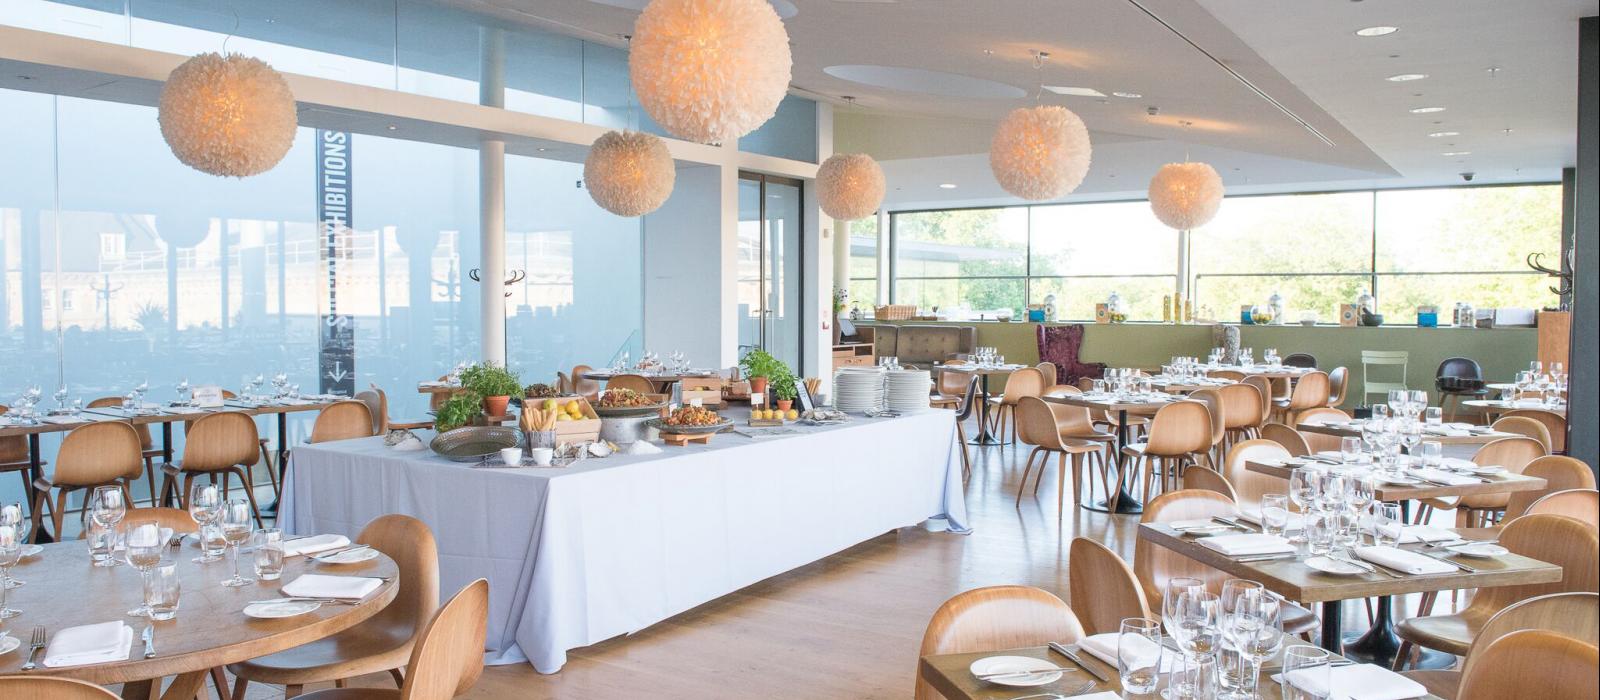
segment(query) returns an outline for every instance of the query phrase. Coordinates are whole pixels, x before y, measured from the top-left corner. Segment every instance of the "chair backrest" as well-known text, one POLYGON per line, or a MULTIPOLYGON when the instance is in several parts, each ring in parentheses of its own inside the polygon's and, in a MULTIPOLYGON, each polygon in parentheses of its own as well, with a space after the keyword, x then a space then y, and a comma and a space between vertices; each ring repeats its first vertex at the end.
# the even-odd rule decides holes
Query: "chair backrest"
POLYGON ((630 389, 636 392, 646 394, 654 392, 654 384, 644 376, 632 374, 613 375, 606 383, 606 389, 630 389))
POLYGON ((1334 422, 1344 422, 1350 420, 1350 415, 1338 409, 1327 407, 1319 407, 1306 410, 1297 415, 1297 424, 1306 424, 1319 425, 1334 422))
POLYGON ((1600 527, 1600 491, 1593 489, 1574 489, 1551 493, 1539 499, 1529 506, 1524 514, 1549 514, 1562 515, 1583 521, 1594 527, 1600 527))
POLYGON ((1349 375, 1347 367, 1339 366, 1328 372, 1330 396, 1326 405, 1330 407, 1340 407, 1345 401, 1348 393, 1349 375))
POLYGON ((1500 638, 1513 632, 1529 629, 1539 629, 1554 632, 1592 644, 1600 644, 1600 594, 1589 592, 1575 592, 1534 597, 1508 606, 1489 619, 1475 636, 1463 663, 1463 671, 1473 665, 1475 655, 1500 638))
MULTIPOLYGON (((189 512, 179 508, 163 507, 128 508, 123 521, 129 523, 144 521, 154 521, 161 527, 169 528, 178 533, 193 533, 198 531, 198 527, 189 512)), ((80 532, 80 538, 85 536, 80 532)))
POLYGON ((587 378, 583 375, 593 371, 591 366, 580 364, 573 367, 570 377, 573 392, 578 395, 588 397, 598 395, 601 387, 597 380, 587 378))
POLYGON ((387 433, 388 421, 386 395, 375 385, 370 385, 369 389, 357 393, 354 399, 366 404, 371 418, 371 425, 372 435, 379 435, 387 433))
POLYGON ((1478 661, 1462 673, 1457 700, 1498 700, 1505 698, 1593 698, 1600 694, 1600 650, 1596 646, 1558 633, 1542 630, 1521 630, 1506 635, 1494 641, 1478 654, 1478 661))
MULTIPOLYGON (((1086 407, 1047 402, 1055 421, 1058 434, 1063 437, 1073 438, 1097 439, 1108 435, 1096 429, 1093 416, 1090 409, 1086 407)), ((1065 386, 1058 386, 1056 394, 1081 394, 1075 387, 1065 386)))
POLYGON ((414 644, 401 692, 402 700, 449 700, 471 689, 482 673, 489 600, 488 580, 480 578, 470 583, 439 608, 426 623, 414 644))
POLYGON ((967 376, 967 384, 962 395, 962 400, 957 409, 957 421, 963 421, 970 417, 979 398, 980 382, 978 375, 967 376))
POLYGON ((310 438, 310 443, 317 443, 373 436, 373 414, 366 402, 354 400, 348 400, 334 403, 322 409, 315 420, 310 438))
POLYGON ((1550 411, 1538 409, 1516 409, 1501 414, 1503 418, 1528 418, 1539 422, 1544 425, 1548 432, 1550 437, 1549 445, 1552 452, 1565 452, 1568 424, 1566 419, 1563 415, 1550 411))
POLYGON ((938 371, 937 376, 937 389, 939 393, 952 396, 959 396, 964 395, 968 387, 976 380, 977 376, 970 373, 958 371, 938 371))
MULTIPOLYGON (((1070 606, 1052 593, 1031 586, 1002 585, 974 589, 960 593, 943 603, 933 615, 927 627, 921 644, 919 656, 986 651, 1043 645, 1053 641, 1069 645, 1085 636, 1083 627, 1070 606)), ((918 700, 935 700, 942 696, 917 675, 914 697, 918 700)))
POLYGON ((1061 441, 1054 414, 1048 404, 1038 397, 1025 396, 1020 399, 1015 407, 1017 436, 1022 443, 1054 450, 1061 450, 1061 441))
POLYGON ((1330 395, 1328 374, 1320 371, 1313 371, 1302 375, 1295 383, 1289 401, 1289 410, 1299 411, 1317 407, 1325 406, 1330 395))
POLYGON ((190 471, 214 471, 238 465, 254 465, 258 459, 259 435, 254 421, 249 415, 239 412, 220 412, 205 415, 194 421, 186 431, 182 463, 183 469, 190 471))
POLYGON ((1046 387, 1043 373, 1035 367, 1025 367, 1012 372, 1007 378, 1002 399, 1003 403, 1015 405, 1021 398, 1029 396, 1038 397, 1042 395, 1046 387))
MULTIPOLYGON (((28 438, 22 435, 15 435, 11 436, 0 437, 0 464, 23 462, 29 461, 30 457, 28 438)), ((9 408, 5 405, 0 403, 0 414, 5 413, 9 408)))
POLYGON ((1281 363, 1283 366, 1315 369, 1317 366, 1317 361, 1314 355, 1308 353, 1296 352, 1282 358, 1281 363))
MULTIPOLYGON (((1406 371, 1409 355, 1408 351, 1369 351, 1365 350, 1361 352, 1363 375, 1363 398, 1374 393, 1385 393, 1392 389, 1407 389, 1406 371), (1373 369, 1377 367, 1399 367, 1398 381, 1375 378, 1373 369)), ((1379 375, 1386 374, 1379 371, 1379 375)))
POLYGON ((1551 434, 1544 424, 1532 418, 1520 416, 1500 417, 1491 426, 1495 431, 1517 435, 1534 439, 1540 442, 1548 453, 1551 447, 1551 434))
MULTIPOLYGON (((1229 576, 1218 570, 1164 547, 1152 544, 1141 538, 1135 541, 1134 570, 1151 610, 1160 610, 1165 585, 1169 579, 1177 577, 1192 577, 1206 582, 1208 590, 1220 593, 1220 586, 1229 576)), ((1234 502, 1226 496, 1215 492, 1191 489, 1162 493, 1145 505, 1140 522, 1146 523, 1209 518, 1215 516, 1232 516, 1236 513, 1234 502)))
POLYGON ((1235 370, 1214 369, 1207 371, 1207 376, 1211 378, 1226 379, 1236 381, 1243 381, 1246 377, 1245 373, 1235 370))
POLYGON ((1207 388, 1193 391, 1187 399, 1201 402, 1207 409, 1211 432, 1210 437, 1210 445, 1215 446, 1222 442, 1226 434, 1226 410, 1220 389, 1214 388, 1207 388))
POLYGON ((1436 379, 1460 379, 1481 380, 1483 376, 1481 366, 1473 359, 1462 357, 1451 357, 1442 361, 1436 372, 1436 379))
POLYGON ((388 514, 368 522, 356 539, 357 543, 368 545, 392 559, 399 570, 400 590, 395 600, 376 615, 359 624, 378 630, 390 631, 398 629, 410 631, 414 642, 439 603, 439 570, 437 550, 434 535, 424 522, 406 515, 388 514))
POLYGON ((1183 488, 1210 491, 1227 496, 1230 501, 1238 502, 1237 496, 1228 480, 1221 474, 1208 467, 1197 465, 1190 465, 1183 472, 1183 488))
POLYGON ((1543 478, 1548 483, 1540 490, 1512 492, 1509 496, 1504 518, 1508 520, 1526 513, 1533 503, 1552 493, 1570 490, 1594 489, 1596 484, 1594 475, 1585 463, 1573 457, 1557 455, 1547 455, 1534 460, 1525 466, 1522 473, 1526 476, 1543 478))
POLYGON ((1463 615, 1485 619, 1511 604, 1537 596, 1571 592, 1600 592, 1600 537, 1595 528, 1580 520, 1558 515, 1536 514, 1523 516, 1509 522, 1501 529, 1499 540, 1501 545, 1516 554, 1559 566, 1563 569, 1562 580, 1551 583, 1516 585, 1478 589, 1463 615))
POLYGON ((1503 466, 1509 471, 1519 473, 1532 461, 1547 454, 1543 444, 1532 438, 1518 436, 1499 439, 1483 445, 1472 457, 1472 461, 1481 466, 1503 466))
POLYGON ((1271 413, 1274 390, 1269 378, 1258 375, 1253 375, 1245 378, 1243 383, 1253 386, 1257 389, 1260 402, 1260 422, 1256 423, 1256 427, 1263 425, 1271 413))
POLYGON ((1304 456, 1311 453, 1310 447, 1303 435, 1293 428, 1280 423, 1272 422, 1263 426, 1261 430, 1262 438, 1276 442, 1283 446, 1292 456, 1297 457, 1304 456))
POLYGON ((69 431, 62 441, 57 453, 55 470, 52 482, 59 486, 86 486, 104 484, 123 478, 137 479, 142 473, 142 452, 138 435, 130 424, 118 421, 106 421, 82 425, 69 431))
POLYGON ((1149 426, 1145 454, 1151 456, 1178 456, 1206 450, 1210 447, 1212 434, 1210 413, 1203 402, 1185 400, 1167 404, 1157 411, 1149 426))
POLYGON ((1270 493, 1287 494, 1287 481, 1276 477, 1248 470, 1246 464, 1251 461, 1283 460, 1292 456, 1281 444, 1267 439, 1253 439, 1234 444, 1224 460, 1223 474, 1234 491, 1235 502, 1242 506, 1258 507, 1262 496, 1270 493))
POLYGON ((1069 598, 1073 610, 1081 613, 1079 619, 1087 635, 1119 632, 1121 620, 1133 617, 1152 618, 1152 614, 1134 571, 1121 557, 1102 543, 1083 537, 1076 537, 1071 542, 1069 552, 1069 598))
MULTIPOLYGON (((122 406, 123 398, 118 396, 109 396, 92 399, 86 404, 86 408, 97 408, 118 407, 122 406)), ((153 439, 149 424, 143 423, 133 426, 140 437, 141 448, 147 450, 153 448, 153 439)), ((0 407, 1 412, 4 407, 0 407)))
POLYGON ((1057 384, 1058 371, 1055 364, 1048 361, 1044 361, 1035 366, 1042 373, 1044 380, 1044 385, 1047 389, 1057 384))
POLYGON ((0 697, 11 698, 25 698, 29 700, 116 700, 119 696, 100 686, 84 681, 66 678, 43 676, 0 676, 0 697))
POLYGON ((1259 387, 1245 382, 1221 387, 1216 390, 1222 395, 1226 429, 1252 428, 1261 425, 1263 416, 1262 401, 1259 387))

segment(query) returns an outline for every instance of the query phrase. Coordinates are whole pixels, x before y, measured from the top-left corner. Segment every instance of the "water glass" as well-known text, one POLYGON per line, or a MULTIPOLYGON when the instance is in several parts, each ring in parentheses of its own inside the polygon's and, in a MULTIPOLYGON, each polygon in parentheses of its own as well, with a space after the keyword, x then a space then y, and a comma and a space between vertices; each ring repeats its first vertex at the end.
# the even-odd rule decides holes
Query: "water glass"
POLYGON ((1340 448, 1341 458, 1343 463, 1348 464, 1355 464, 1360 462, 1363 453, 1362 446, 1362 438, 1351 436, 1341 437, 1340 448))
MULTIPOLYGON (((24 540, 18 533, 15 527, 8 525, 0 525, 0 578, 8 577, 11 568, 17 564, 21 557, 21 552, 25 544, 24 540)), ((21 615, 22 611, 11 608, 7 605, 7 587, 0 585, 0 620, 21 615)))
POLYGON ((1336 534, 1339 527, 1340 519, 1334 511, 1322 508, 1316 508, 1304 514, 1305 530, 1305 537, 1308 551, 1313 555, 1328 555, 1332 550, 1336 534))
POLYGON ((281 577, 284 565, 284 538, 281 530, 277 528, 264 528, 256 531, 253 539, 254 553, 254 568, 257 579, 264 581, 277 580, 281 577))
POLYGON ((1159 682, 1159 671, 1163 650, 1161 646, 1161 623, 1150 618, 1126 618, 1121 621, 1118 642, 1118 669, 1124 691, 1131 694, 1148 694, 1155 691, 1159 682))
POLYGON ((1170 675, 1166 700, 1216 700, 1219 675, 1218 657, 1215 653, 1183 654, 1174 664, 1173 671, 1170 675))
POLYGON ((1374 506, 1373 533, 1374 543, 1378 546, 1397 547, 1402 539, 1404 528, 1404 523, 1399 503, 1379 503, 1374 506))
POLYGON ((229 546, 233 568, 232 577, 222 582, 225 587, 237 587, 254 582, 242 576, 239 571, 239 558, 241 546, 251 537, 253 516, 249 501, 241 498, 227 500, 223 506, 219 522, 223 537, 229 546))
POLYGON ((1427 407, 1424 412, 1424 420, 1427 425, 1434 426, 1442 425, 1442 407, 1427 407))
POLYGON ((105 527, 113 528, 122 521, 126 513, 126 506, 123 489, 119 486, 97 486, 91 494, 89 504, 92 519, 97 523, 105 527))
POLYGON ((1261 498, 1261 522, 1263 533, 1276 536, 1284 536, 1289 519, 1288 498, 1287 494, 1264 494, 1261 498))
POLYGON ((90 518, 86 523, 86 539, 91 559, 92 565, 97 568, 106 568, 121 565, 116 556, 116 550, 119 543, 121 533, 116 526, 105 526, 90 518))
POLYGON ((1332 654, 1322 648, 1309 645, 1294 645, 1284 651, 1282 678, 1282 697, 1286 700, 1324 700, 1330 696, 1332 654))
POLYGON ((1390 407, 1386 404, 1374 404, 1370 407, 1371 413, 1371 418, 1376 419, 1380 421, 1385 420, 1390 416, 1390 407))
POLYGON ((222 560, 226 552, 227 544, 220 524, 214 521, 201 526, 197 534, 201 556, 192 559, 196 563, 208 563, 222 560))
POLYGON ((1439 466, 1442 462, 1442 443, 1438 441, 1423 441, 1421 444, 1421 454, 1422 462, 1425 467, 1434 468, 1439 466))
POLYGON ((144 586, 144 598, 150 619, 157 621, 164 621, 174 619, 178 610, 181 591, 181 584, 176 564, 168 560, 164 560, 156 566, 151 568, 146 575, 144 586))

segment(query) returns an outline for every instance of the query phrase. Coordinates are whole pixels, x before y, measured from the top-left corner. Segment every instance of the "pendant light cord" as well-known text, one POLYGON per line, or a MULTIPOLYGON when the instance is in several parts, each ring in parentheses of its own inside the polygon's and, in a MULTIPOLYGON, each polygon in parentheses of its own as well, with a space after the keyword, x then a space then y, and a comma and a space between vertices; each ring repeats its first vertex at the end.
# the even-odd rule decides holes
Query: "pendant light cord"
POLYGON ((221 52, 225 58, 227 55, 227 45, 229 40, 238 32, 240 25, 240 17, 235 4, 230 2, 229 7, 232 12, 234 20, 233 28, 223 40, 221 52))
POLYGON ((1043 81, 1043 69, 1045 61, 1049 56, 1048 52, 1037 50, 1033 50, 1033 65, 1035 70, 1037 87, 1034 99, 1036 104, 1042 101, 1042 94, 1044 90, 1043 81))

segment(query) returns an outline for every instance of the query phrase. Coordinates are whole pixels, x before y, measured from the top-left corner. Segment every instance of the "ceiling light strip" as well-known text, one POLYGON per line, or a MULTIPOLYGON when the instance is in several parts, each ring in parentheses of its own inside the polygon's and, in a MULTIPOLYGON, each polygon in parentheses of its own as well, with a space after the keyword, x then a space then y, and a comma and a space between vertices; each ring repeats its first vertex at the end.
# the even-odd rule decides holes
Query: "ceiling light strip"
POLYGON ((1188 44, 1261 98, 1300 125, 1306 130, 1331 148, 1337 145, 1313 125, 1253 83, 1248 79, 1189 38, 1175 27, 1144 6, 1139 0, 1126 0, 1132 5, 1188 44))

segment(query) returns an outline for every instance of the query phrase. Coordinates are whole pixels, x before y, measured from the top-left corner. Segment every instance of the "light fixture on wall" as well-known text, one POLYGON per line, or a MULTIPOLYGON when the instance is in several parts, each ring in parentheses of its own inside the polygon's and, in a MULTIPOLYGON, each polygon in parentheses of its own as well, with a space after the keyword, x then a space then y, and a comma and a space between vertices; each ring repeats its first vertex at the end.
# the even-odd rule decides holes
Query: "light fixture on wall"
MULTIPOLYGON (((1083 181, 1090 164, 1091 144, 1087 128, 1078 116, 1064 107, 1052 105, 1037 105, 1013 110, 1000 123, 993 137, 989 156, 991 168, 998 182, 1007 192, 1027 200, 1048 200, 1070 193, 1083 181)), ((1043 63, 1049 53, 1035 52, 1035 69, 1042 75, 1043 63)))
POLYGON ((171 72, 159 96, 158 119, 161 133, 175 156, 183 163, 208 174, 242 178, 268 171, 280 162, 293 143, 297 126, 295 100, 284 77, 263 61, 235 53, 205 53, 190 58, 171 72))
POLYGON ((835 220, 850 221, 871 216, 880 206, 885 195, 886 186, 883 171, 873 158, 865 154, 836 154, 823 162, 819 168, 816 178, 819 203, 824 213, 835 220))
POLYGON ((610 131, 598 138, 590 149, 584 163, 584 184, 591 197, 599 206, 619 216, 636 217, 655 211, 671 196, 675 183, 675 169, 673 160, 663 140, 653 135, 630 131, 610 131))
POLYGON ((1224 194, 1224 187, 1219 175, 1211 165, 1199 162, 1168 163, 1161 167, 1150 181, 1148 195, 1152 210, 1162 223, 1176 230, 1192 230, 1209 222, 1217 213, 1224 194))
POLYGON ((674 136, 702 143, 729 143, 759 127, 773 116, 788 87, 793 63, 787 33, 779 16, 766 0, 652 0, 635 21, 629 60, 631 82, 646 113, 674 136))

